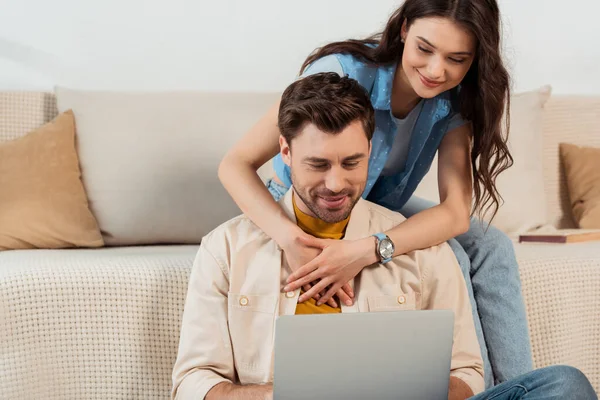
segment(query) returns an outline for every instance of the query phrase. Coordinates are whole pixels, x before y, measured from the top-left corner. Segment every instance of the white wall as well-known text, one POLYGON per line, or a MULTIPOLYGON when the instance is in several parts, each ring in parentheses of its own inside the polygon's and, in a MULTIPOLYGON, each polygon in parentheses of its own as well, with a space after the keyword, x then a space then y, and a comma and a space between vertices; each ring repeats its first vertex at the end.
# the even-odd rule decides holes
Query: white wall
MULTIPOLYGON (((50 89, 56 84, 82 88, 149 90, 174 89, 197 89, 222 91, 281 90, 293 79, 306 55, 315 47, 336 39, 364 36, 379 30, 400 0, 142 0, 106 0, 102 1, 70 0, 0 0, 0 89, 50 89)), ((555 93, 600 94, 600 0, 499 0, 504 15, 506 55, 517 92, 547 83, 553 84, 555 93)))

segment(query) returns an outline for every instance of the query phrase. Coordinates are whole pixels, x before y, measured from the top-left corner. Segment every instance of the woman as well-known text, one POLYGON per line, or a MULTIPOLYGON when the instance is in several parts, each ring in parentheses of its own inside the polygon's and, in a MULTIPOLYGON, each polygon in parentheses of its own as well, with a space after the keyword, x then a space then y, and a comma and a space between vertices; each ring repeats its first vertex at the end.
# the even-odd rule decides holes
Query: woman
MULTIPOLYGON (((405 215, 409 219, 384 233, 393 244, 393 257, 448 241, 461 265, 471 300, 476 328, 484 361, 487 387, 532 370, 531 350, 517 264, 511 241, 499 231, 472 218, 471 209, 480 215, 489 209, 497 210, 499 196, 495 184, 496 176, 513 163, 501 127, 503 117, 508 123, 509 78, 500 56, 500 16, 496 0, 407 0, 391 17, 382 33, 368 39, 332 43, 319 49, 306 60, 301 71, 302 75, 328 71, 346 74, 355 79, 369 92, 376 114, 376 129, 372 142, 368 181, 363 197, 405 215), (436 205, 411 196, 439 150, 438 176, 440 204, 436 205)), ((277 120, 278 103, 225 155, 219 169, 219 178, 242 211, 282 248, 289 264, 295 271, 285 289, 305 288, 300 302, 310 298, 336 303, 331 297, 336 294, 340 301, 351 302, 352 293, 347 283, 366 266, 384 259, 377 251, 380 239, 369 237, 354 241, 336 241, 317 239, 306 234, 288 219, 275 201, 287 191, 291 183, 288 169, 277 155, 279 151, 277 120), (255 171, 273 156, 276 175, 265 188, 255 171)))

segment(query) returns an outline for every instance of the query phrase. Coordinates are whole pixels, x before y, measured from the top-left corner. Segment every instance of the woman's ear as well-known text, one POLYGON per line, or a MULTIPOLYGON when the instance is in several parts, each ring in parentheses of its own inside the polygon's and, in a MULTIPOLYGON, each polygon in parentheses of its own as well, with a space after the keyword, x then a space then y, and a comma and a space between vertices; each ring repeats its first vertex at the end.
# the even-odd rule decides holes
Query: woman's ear
POLYGON ((405 43, 408 31, 407 24, 406 20, 405 19, 401 27, 401 42, 404 43, 405 43))
POLYGON ((281 135, 280 135, 279 139, 280 151, 282 158, 282 159, 287 166, 291 167, 291 149, 286 139, 281 135))

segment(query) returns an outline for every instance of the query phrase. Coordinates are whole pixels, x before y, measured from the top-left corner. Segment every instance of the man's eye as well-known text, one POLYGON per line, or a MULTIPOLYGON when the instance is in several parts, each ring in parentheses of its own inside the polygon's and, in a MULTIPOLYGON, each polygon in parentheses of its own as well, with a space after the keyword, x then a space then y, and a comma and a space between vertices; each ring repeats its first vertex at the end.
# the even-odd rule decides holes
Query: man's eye
POLYGON ((311 164, 310 166, 315 169, 325 169, 327 166, 327 164, 311 164))
POLYGON ((354 168, 358 166, 359 164, 359 162, 346 162, 348 163, 344 163, 344 167, 347 168, 354 168))

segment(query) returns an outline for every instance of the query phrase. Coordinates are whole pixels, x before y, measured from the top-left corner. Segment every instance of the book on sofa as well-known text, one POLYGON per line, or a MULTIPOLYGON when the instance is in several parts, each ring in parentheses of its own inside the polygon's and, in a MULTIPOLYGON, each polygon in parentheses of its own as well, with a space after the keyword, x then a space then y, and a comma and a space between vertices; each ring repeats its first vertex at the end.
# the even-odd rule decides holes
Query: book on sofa
POLYGON ((575 243, 593 241, 600 241, 600 229, 566 229, 562 230, 558 230, 550 232, 531 233, 519 235, 519 242, 559 243, 575 243))

